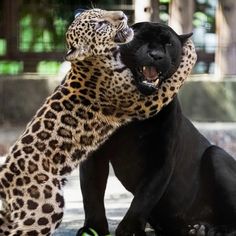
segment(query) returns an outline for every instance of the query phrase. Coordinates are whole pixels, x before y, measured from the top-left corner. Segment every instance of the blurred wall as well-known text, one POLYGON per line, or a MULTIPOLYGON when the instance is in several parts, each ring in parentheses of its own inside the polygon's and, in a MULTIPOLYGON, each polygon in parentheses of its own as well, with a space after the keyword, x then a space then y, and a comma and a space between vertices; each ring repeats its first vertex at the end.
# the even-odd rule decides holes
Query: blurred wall
POLYGON ((45 99, 53 90, 59 82, 53 77, 47 80, 46 77, 35 75, 36 76, 31 75, 30 78, 32 79, 26 78, 29 76, 16 76, 12 77, 8 76, 0 77, 0 125, 4 124, 23 125, 30 120, 40 106, 41 106, 45 99))
MULTIPOLYGON (((200 76, 200 78, 196 76, 192 76, 192 78, 184 85, 179 94, 184 114, 193 121, 199 121, 206 122, 215 121, 236 122, 236 98, 235 94, 236 88, 236 79, 226 79, 222 81, 215 81, 208 77, 200 76)), ((41 106, 45 99, 54 89, 60 82, 53 77, 45 79, 49 77, 41 77, 37 79, 33 79, 33 77, 27 78, 27 76, 17 76, 12 78, 4 77, 0 78, 0 125, 6 124, 19 125, 25 125, 32 117, 40 106, 41 106)))

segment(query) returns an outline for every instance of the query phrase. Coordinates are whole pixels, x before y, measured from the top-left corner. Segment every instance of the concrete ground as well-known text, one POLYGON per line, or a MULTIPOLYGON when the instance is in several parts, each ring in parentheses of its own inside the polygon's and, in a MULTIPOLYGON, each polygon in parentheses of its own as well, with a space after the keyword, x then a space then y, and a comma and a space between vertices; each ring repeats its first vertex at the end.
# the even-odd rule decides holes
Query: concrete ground
MULTIPOLYGON (((77 169, 69 178, 67 185, 65 187, 65 193, 66 207, 63 222, 60 227, 54 235, 57 236, 74 236, 79 228, 83 226, 84 214, 79 179, 79 173, 77 169)), ((115 177, 112 171, 110 172, 105 198, 106 211, 110 229, 112 235, 114 235, 115 229, 127 210, 132 200, 132 195, 126 191, 115 177)), ((194 123, 197 127, 211 142, 224 148, 235 157, 236 150, 236 123, 194 123)), ((4 154, 9 147, 16 139, 22 131, 22 127, 3 126, 5 127, 0 127, 0 156, 4 154)), ((148 234, 150 236, 155 236, 150 230, 148 234)))

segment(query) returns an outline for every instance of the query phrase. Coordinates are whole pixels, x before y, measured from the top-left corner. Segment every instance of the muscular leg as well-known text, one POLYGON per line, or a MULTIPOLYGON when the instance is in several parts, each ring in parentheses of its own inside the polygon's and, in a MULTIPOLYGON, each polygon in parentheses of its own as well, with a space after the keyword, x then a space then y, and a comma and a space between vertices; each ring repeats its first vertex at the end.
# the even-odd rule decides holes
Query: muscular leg
POLYGON ((216 212, 216 221, 214 225, 210 227, 207 235, 214 235, 218 234, 227 235, 236 235, 236 173, 236 163, 232 156, 219 147, 215 146, 211 146, 204 154, 203 165, 205 168, 205 175, 210 180, 211 188, 214 188, 215 193, 214 196, 214 200, 216 212))
POLYGON ((104 200, 104 195, 106 187, 107 180, 109 172, 109 159, 104 158, 99 151, 99 156, 95 153, 89 158, 85 161, 81 163, 80 168, 80 178, 85 214, 85 222, 84 227, 90 227, 96 231, 100 235, 106 235, 109 233, 108 224, 105 213, 104 200))

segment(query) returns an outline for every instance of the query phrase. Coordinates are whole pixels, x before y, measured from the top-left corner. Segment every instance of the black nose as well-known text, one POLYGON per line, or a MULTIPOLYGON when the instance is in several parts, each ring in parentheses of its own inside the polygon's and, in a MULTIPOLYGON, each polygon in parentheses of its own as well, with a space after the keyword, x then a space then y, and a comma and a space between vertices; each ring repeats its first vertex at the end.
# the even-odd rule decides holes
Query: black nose
POLYGON ((150 51, 149 54, 150 57, 155 60, 158 61, 162 60, 164 57, 164 53, 157 51, 150 51))

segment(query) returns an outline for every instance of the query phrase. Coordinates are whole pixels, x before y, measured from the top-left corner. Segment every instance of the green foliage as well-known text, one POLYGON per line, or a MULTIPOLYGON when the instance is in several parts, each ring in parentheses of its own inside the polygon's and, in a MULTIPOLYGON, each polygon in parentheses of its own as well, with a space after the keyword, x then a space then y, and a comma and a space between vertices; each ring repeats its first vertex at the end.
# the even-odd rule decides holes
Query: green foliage
POLYGON ((2 39, 0 39, 0 56, 7 54, 6 53, 6 40, 2 39))
POLYGON ((194 12, 193 19, 193 24, 194 28, 196 28, 200 27, 205 28, 207 33, 214 33, 215 31, 215 16, 217 0, 200 0, 202 1, 197 0, 195 5, 196 7, 195 14, 194 12))
MULTIPOLYGON (((115 9, 119 6, 124 10, 122 7, 125 5, 132 5, 133 0, 39 0, 21 0, 19 11, 19 21, 16 23, 19 30, 14 37, 17 37, 18 47, 19 51, 15 54, 34 52, 32 53, 57 52, 62 52, 66 50, 65 35, 67 27, 74 18, 74 11, 79 8, 88 9, 94 7, 104 7, 107 9, 115 9)), ((194 14, 193 24, 195 28, 201 27, 205 29, 207 33, 211 33, 215 31, 215 2, 218 0, 196 0, 196 11, 194 14)), ((20 73, 23 71, 23 62, 16 62, 18 56, 11 61, 0 61, 0 73, 6 74, 9 70, 9 74, 20 73)), ((57 72, 61 62, 51 61, 46 62, 47 58, 38 64, 36 60, 33 69, 37 64, 37 73, 47 73, 51 74, 57 72)), ((167 23, 169 16, 168 10, 171 0, 159 0, 160 6, 160 21, 167 23)), ((0 56, 7 55, 7 42, 2 34, 0 40, 0 56)), ((130 7, 128 14, 133 14, 130 7)), ((0 10, 0 16, 3 16, 1 9, 0 10)))
POLYGON ((37 69, 37 73, 42 74, 56 74, 58 71, 61 64, 60 62, 54 61, 42 61, 38 64, 37 69))
POLYGON ((12 75, 21 73, 23 70, 23 64, 22 62, 12 61, 1 61, 0 66, 0 74, 10 74, 12 75))
MULTIPOLYGON (((121 4, 133 4, 132 0, 39 0, 20 0, 19 9, 17 8, 19 18, 17 22, 14 22, 18 30, 13 37, 17 39, 17 49, 14 55, 8 55, 7 48, 6 36, 3 31, 3 37, 1 33, 0 44, 0 56, 12 56, 12 61, 0 61, 0 74, 11 74, 22 73, 24 68, 30 68, 23 65, 28 61, 16 62, 21 54, 22 53, 44 53, 64 52, 66 49, 65 37, 66 29, 73 20, 75 10, 79 8, 88 9, 95 7, 103 7, 110 9, 121 4)), ((37 67, 37 72, 43 74, 50 74, 57 73, 60 63, 55 61, 48 61, 46 57, 45 60, 38 63, 38 60, 32 61, 29 65, 33 72, 37 67)), ((0 29, 4 20, 0 3, 0 29)))
POLYGON ((53 18, 49 20, 40 18, 36 18, 30 14, 26 14, 20 21, 20 42, 19 47, 20 51, 25 52, 41 52, 64 51, 65 47, 64 37, 67 25, 67 21, 57 17, 53 18), (50 22, 50 25, 47 25, 46 21, 50 22))

